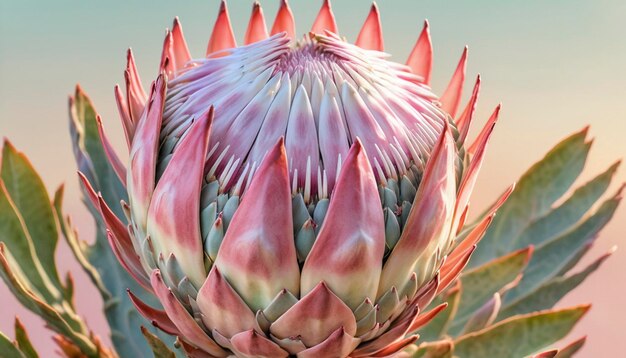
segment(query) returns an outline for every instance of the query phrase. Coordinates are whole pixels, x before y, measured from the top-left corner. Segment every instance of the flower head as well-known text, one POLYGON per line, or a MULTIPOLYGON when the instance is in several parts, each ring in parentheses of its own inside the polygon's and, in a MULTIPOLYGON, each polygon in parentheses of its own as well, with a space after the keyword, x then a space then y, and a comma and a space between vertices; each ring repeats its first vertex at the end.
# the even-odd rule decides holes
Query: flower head
POLYGON ((310 32, 299 39, 295 34, 295 23, 287 2, 283 0, 271 31, 267 32, 261 7, 255 3, 243 46, 236 46, 226 6, 223 1, 204 59, 192 59, 177 18, 166 35, 159 75, 147 95, 143 90, 131 51, 126 72, 126 95, 116 86, 116 96, 130 152, 127 172, 100 131, 111 162, 128 188, 129 204, 123 203, 129 220, 128 231, 92 189, 91 196, 107 224, 112 248, 127 270, 163 303, 164 312, 147 306, 130 294, 139 311, 165 331, 178 336, 190 355, 236 356, 383 356, 393 354, 418 338, 412 334, 435 314, 421 315, 421 310, 460 273, 493 215, 488 215, 459 246, 454 240, 466 217, 468 202, 498 110, 471 146, 464 146, 478 95, 479 79, 465 109, 457 115, 465 73, 466 50, 447 90, 440 98, 430 91, 432 49, 427 22, 405 66, 389 60, 384 52, 382 30, 375 3, 354 45, 339 37, 329 1, 325 1, 310 32))

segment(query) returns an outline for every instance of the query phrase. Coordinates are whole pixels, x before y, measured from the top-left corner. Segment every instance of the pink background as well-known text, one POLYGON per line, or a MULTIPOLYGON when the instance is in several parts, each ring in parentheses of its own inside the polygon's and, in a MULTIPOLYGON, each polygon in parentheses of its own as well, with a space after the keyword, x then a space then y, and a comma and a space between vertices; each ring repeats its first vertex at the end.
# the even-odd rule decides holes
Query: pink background
MULTIPOLYGON (((404 61, 420 31, 423 17, 430 19, 435 50, 435 67, 433 87, 439 94, 444 89, 464 45, 470 45, 469 79, 465 95, 466 99, 475 74, 480 71, 484 84, 478 111, 479 119, 484 120, 500 101, 504 106, 472 203, 474 208, 483 208, 562 137, 591 123, 591 136, 596 137, 588 165, 579 182, 584 182, 626 154, 626 46, 623 22, 626 5, 618 0, 584 1, 471 2, 453 1, 446 2, 405 0, 380 2, 387 49, 399 63, 404 61)), ((112 94, 113 84, 122 82, 126 47, 133 46, 146 86, 156 73, 163 33, 175 15, 180 15, 192 53, 202 56, 217 9, 217 1, 194 1, 159 3, 144 1, 100 3, 62 0, 53 2, 39 1, 0 2, 0 136, 9 137, 18 148, 26 152, 43 175, 50 191, 63 182, 67 184, 66 210, 78 225, 82 238, 89 240, 93 237, 92 221, 80 202, 67 127, 67 97, 77 81, 91 95, 117 148, 122 152, 124 145, 112 94)), ((592 301, 595 306, 570 337, 590 336, 582 356, 611 356, 626 349, 626 309, 623 300, 626 289, 626 249, 617 251, 599 272, 559 303, 559 307, 592 301)), ((63 242, 57 256, 61 272, 71 271, 76 280, 76 304, 96 333, 105 336, 108 328, 101 312, 101 300, 73 259, 63 242)), ((13 317, 18 314, 27 325, 35 344, 44 357, 50 356, 54 346, 41 320, 24 310, 10 295, 2 282, 0 286, 0 330, 12 336, 13 317)), ((334 7, 341 33, 353 40, 368 10, 368 2, 335 1, 334 7)), ((626 209, 621 207, 584 262, 589 261, 625 239, 626 209)), ((304 33, 313 20, 320 3, 292 1, 299 32, 304 33)), ((234 27, 239 39, 243 36, 251 4, 247 1, 231 1, 230 8, 234 27)), ((277 1, 262 1, 269 22, 277 8, 277 1)), ((611 192, 626 178, 621 168, 611 192)))

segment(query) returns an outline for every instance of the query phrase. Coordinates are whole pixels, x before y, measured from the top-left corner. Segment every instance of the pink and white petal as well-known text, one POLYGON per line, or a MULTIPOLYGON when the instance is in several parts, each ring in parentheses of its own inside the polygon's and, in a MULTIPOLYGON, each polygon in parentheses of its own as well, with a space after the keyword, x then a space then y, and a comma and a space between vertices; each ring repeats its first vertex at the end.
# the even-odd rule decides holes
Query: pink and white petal
POLYGON ((100 210, 100 206, 98 197, 98 193, 95 192, 95 190, 85 175, 81 171, 77 171, 80 183, 84 191, 84 193, 89 201, 96 210, 100 210))
POLYGON ((425 19, 423 29, 406 63, 411 69, 413 73, 423 78, 424 84, 429 85, 431 80, 433 56, 433 50, 428 21, 425 19))
POLYGON ((144 288, 149 292, 153 291, 146 273, 138 262, 138 257, 134 251, 129 252, 123 249, 121 244, 114 234, 107 230, 107 240, 115 256, 124 269, 144 288))
POLYGON ((466 71, 468 47, 466 46, 463 51, 462 55, 454 74, 449 83, 448 86, 441 97, 442 109, 454 118, 456 115, 461 98, 466 71))
POLYGON ((458 118, 456 118, 455 123, 459 132, 459 138, 457 141, 464 144, 472 122, 473 116, 475 112, 477 102, 480 90, 481 80, 480 74, 478 75, 469 101, 466 106, 464 110, 458 118))
POLYGON ((293 14, 287 0, 282 0, 270 33, 271 36, 282 32, 286 32, 287 36, 293 40, 295 37, 296 30, 295 27, 295 22, 293 14))
POLYGON ((379 11, 376 3, 373 3, 370 11, 359 33, 355 42, 355 45, 367 50, 384 51, 384 41, 383 37, 379 11))
POLYGON ((446 126, 439 139, 425 169, 424 176, 416 194, 414 202, 401 236, 394 249, 389 256, 383 268, 378 294, 378 297, 393 287, 401 290, 409 278, 420 256, 429 245, 438 245, 448 239, 452 225, 456 195, 455 168, 456 147, 448 127, 446 126))
MULTIPOLYGON (((207 48, 206 55, 208 56, 222 50, 228 49, 236 47, 236 42, 232 28, 225 0, 222 0, 220 6, 217 19, 216 19, 210 39, 207 48)), ((214 57, 220 57, 226 55, 226 53, 211 56, 214 57)))
POLYGON ((337 26, 334 15, 331 8, 330 0, 324 0, 323 4, 311 28, 311 32, 323 34, 326 30, 336 34, 338 31, 337 26))
POLYGON ((427 324, 438 315, 442 311, 447 308, 448 304, 446 301, 427 312, 416 317, 411 324, 407 332, 414 332, 427 324))
POLYGON ((233 350, 238 357, 249 358, 279 358, 288 357, 289 353, 281 348, 275 343, 259 334, 253 330, 249 330, 237 334, 232 337, 230 341, 233 350))
POLYGON ((485 127, 476 140, 476 147, 474 151, 469 165, 460 184, 457 197, 456 206, 456 210, 457 222, 468 203, 479 173, 485 154, 487 145, 497 121, 500 106, 498 106, 487 123, 485 127))
POLYGON ((177 16, 173 23, 173 27, 171 31, 172 35, 172 53, 171 60, 173 61, 175 70, 177 71, 185 67, 185 66, 191 59, 191 55, 189 50, 183 33, 182 26, 177 16))
POLYGON ((255 315, 237 293, 226 280, 214 265, 204 284, 199 291, 197 299, 197 303, 202 313, 202 320, 207 327, 211 330, 215 330, 228 339, 241 332, 254 329, 256 325, 255 315))
POLYGON ((301 291, 303 295, 311 291, 322 281, 354 311, 366 298, 374 298, 378 288, 385 246, 384 216, 381 207, 376 180, 368 159, 360 141, 357 139, 348 153, 343 165, 331 199, 326 217, 315 242, 303 266, 301 281, 301 291))
POLYGON ((154 84, 147 109, 141 119, 137 124, 130 151, 129 168, 128 172, 127 185, 133 220, 138 227, 145 230, 147 221, 147 214, 155 184, 155 176, 158 152, 159 140, 159 132, 161 128, 163 110, 166 88, 166 81, 163 75, 160 75, 154 84))
POLYGON ((208 353, 218 357, 226 357, 227 353, 208 336, 189 313, 185 307, 178 300, 164 282, 159 269, 152 271, 151 282, 156 295, 162 304, 168 316, 178 329, 185 340, 208 353))
POLYGON ((135 127, 132 121, 130 112, 129 111, 129 107, 125 97, 119 85, 116 85, 114 89, 114 93, 117 106, 119 114, 122 124, 128 149, 130 149, 134 132, 135 127))
POLYGON ((200 194, 203 181, 204 165, 207 151, 211 125, 213 118, 213 107, 208 112, 200 117, 192 126, 187 134, 180 142, 154 191, 148 214, 147 232, 151 237, 155 245, 156 255, 163 253, 166 257, 171 253, 180 258, 179 263, 183 271, 196 287, 201 287, 206 277, 206 273, 204 265, 204 254, 200 229, 200 194))
POLYGON ((464 252, 461 255, 457 260, 451 261, 446 261, 440 270, 441 274, 441 280, 440 284, 438 288, 438 293, 441 292, 451 284, 458 277, 461 272, 465 267, 469 261, 473 252, 477 246, 474 245, 464 252))
POLYGON ((324 341, 314 346, 302 351, 297 354, 298 358, 336 357, 346 357, 350 355, 353 350, 357 347, 360 342, 360 340, 347 333, 343 327, 341 327, 336 330, 324 341))
POLYGON ((171 320, 165 311, 156 309, 150 306, 144 302, 135 295, 128 289, 127 290, 128 296, 133 304, 137 310, 142 316, 148 320, 155 326, 165 332, 171 335, 179 335, 181 334, 178 329, 171 320))
POLYGON ((408 336, 404 338, 389 345, 382 350, 371 356, 373 357, 395 357, 398 352, 406 348, 410 345, 417 341, 419 337, 418 335, 411 335, 413 336, 408 336))
POLYGON ((258 1, 254 1, 252 12, 244 38, 244 44, 246 45, 263 40, 268 38, 268 34, 267 30, 264 16, 263 11, 258 1))
POLYGON ((322 99, 319 114, 319 146, 322 160, 328 179, 328 189, 330 192, 334 188, 335 180, 337 176, 339 157, 345 159, 349 150, 349 143, 341 112, 338 106, 337 98, 326 91, 322 99))
POLYGON ((282 289, 286 289, 297 296, 299 292, 300 271, 297 260, 293 232, 291 201, 291 194, 287 169, 287 159, 282 138, 269 152, 257 170, 230 223, 216 259, 215 265, 249 306, 255 311, 265 308, 282 289))
POLYGON ((120 180, 125 187, 127 177, 126 168, 117 155, 104 131, 104 130, 100 116, 98 114, 97 119, 98 132, 100 140, 109 163, 120 180))
POLYGON ((146 104, 147 96, 143 88, 141 80, 138 73, 132 50, 129 48, 127 52, 127 66, 125 71, 126 91, 126 99, 131 120, 135 127, 143 112, 146 104))
POLYGON ((279 339, 284 339, 290 337, 299 337, 307 347, 312 347, 326 340, 335 330, 343 328, 348 335, 353 336, 356 332, 356 321, 351 309, 322 282, 276 320, 270 327, 270 333, 279 339))
POLYGON ((215 358, 215 356, 206 352, 201 349, 194 346, 192 344, 187 342, 183 339, 179 339, 178 341, 182 347, 187 358, 215 358))
POLYGON ((481 148, 485 146, 490 136, 494 126, 498 119, 501 108, 501 103, 496 108, 479 134, 475 140, 471 145, 468 150, 468 154, 473 158, 481 148))
MULTIPOLYGON (((285 140, 285 144, 287 155, 290 164, 289 168, 292 173, 297 169, 298 175, 298 187, 303 189, 310 179, 314 192, 317 187, 317 180, 316 175, 319 164, 319 146, 317 136, 308 134, 317 132, 310 101, 304 86, 300 85, 296 90, 291 106, 285 140), (306 172, 312 174, 307 177, 306 172)), ((304 199, 308 202, 308 197, 304 199)))

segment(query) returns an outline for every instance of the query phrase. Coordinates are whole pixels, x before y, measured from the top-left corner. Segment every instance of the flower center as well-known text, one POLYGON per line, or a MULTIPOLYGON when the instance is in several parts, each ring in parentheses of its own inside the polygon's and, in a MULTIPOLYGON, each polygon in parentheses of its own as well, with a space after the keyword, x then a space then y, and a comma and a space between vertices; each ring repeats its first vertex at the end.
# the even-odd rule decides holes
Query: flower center
POLYGON ((366 50, 345 42, 334 34, 316 35, 292 45, 284 34, 279 34, 265 40, 229 50, 226 56, 194 60, 185 70, 170 81, 164 112, 160 160, 164 169, 180 138, 185 135, 192 122, 213 105, 215 109, 215 118, 212 127, 206 164, 207 182, 218 181, 220 193, 241 194, 266 153, 280 138, 284 136, 294 194, 300 191, 307 203, 328 197, 349 148, 357 138, 361 140, 380 184, 392 178, 398 183, 405 175, 420 171, 423 160, 431 150, 448 117, 440 108, 435 95, 405 66, 387 60, 384 53, 366 50))

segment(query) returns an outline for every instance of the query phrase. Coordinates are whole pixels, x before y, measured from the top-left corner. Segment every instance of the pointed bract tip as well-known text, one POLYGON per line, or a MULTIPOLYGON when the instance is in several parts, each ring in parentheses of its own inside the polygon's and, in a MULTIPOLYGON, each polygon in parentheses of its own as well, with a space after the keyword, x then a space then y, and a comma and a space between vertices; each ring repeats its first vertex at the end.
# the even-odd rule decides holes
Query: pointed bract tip
POLYGON ((350 149, 355 151, 360 152, 364 150, 363 145, 361 140, 357 135, 356 139, 352 145, 350 149))
POLYGON ((79 95, 83 96, 85 95, 84 91, 79 83, 77 83, 75 87, 75 96, 79 96, 79 95))
POLYGON ((3 137, 3 146, 6 146, 10 148, 10 149, 14 149, 15 148, 13 144, 11 142, 8 137, 4 136, 3 137))
POLYGON ((221 0, 220 5, 219 12, 223 12, 226 11, 227 7, 226 0, 221 0))
POLYGON ((590 127, 590 125, 588 124, 584 126, 578 133, 580 134, 584 134, 586 136, 589 131, 590 127))

